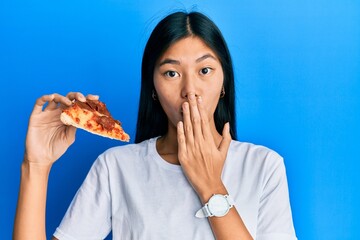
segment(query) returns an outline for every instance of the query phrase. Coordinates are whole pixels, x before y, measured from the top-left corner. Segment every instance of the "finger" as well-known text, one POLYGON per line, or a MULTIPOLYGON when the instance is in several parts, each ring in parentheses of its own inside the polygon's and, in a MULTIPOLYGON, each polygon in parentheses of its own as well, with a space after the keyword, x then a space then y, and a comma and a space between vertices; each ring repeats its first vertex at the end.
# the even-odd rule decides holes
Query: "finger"
POLYGON ((179 121, 177 125, 177 132, 178 150, 178 156, 182 156, 181 155, 186 153, 187 152, 186 143, 185 135, 184 130, 184 126, 182 121, 179 121))
POLYGON ((72 102, 69 98, 59 94, 55 93, 52 95, 54 95, 54 99, 53 100, 56 104, 60 104, 63 108, 70 106, 72 103, 72 102))
POLYGON ((86 100, 85 96, 82 93, 78 92, 70 92, 65 96, 71 100, 75 100, 74 99, 78 100, 82 102, 85 102, 86 100))
POLYGON ((209 123, 209 119, 206 112, 204 108, 203 101, 202 97, 200 95, 197 99, 198 109, 200 115, 201 121, 201 127, 203 136, 205 140, 213 140, 213 137, 210 128, 209 123))
POLYGON ((99 98, 99 96, 98 95, 88 94, 86 97, 86 99, 94 100, 98 100, 99 98))
POLYGON ((53 96, 53 98, 44 109, 44 111, 47 111, 56 109, 58 107, 59 103, 61 103, 65 105, 67 105, 71 104, 71 101, 67 98, 63 96, 56 93, 55 93, 51 95, 53 96))
POLYGON ((195 139, 197 139, 202 140, 203 138, 201 127, 201 119, 197 104, 197 102, 195 94, 191 93, 188 96, 190 108, 190 113, 191 121, 193 128, 194 135, 195 139))
POLYGON ((48 95, 44 95, 36 100, 33 110, 33 113, 39 113, 43 111, 43 108, 46 103, 53 100, 54 99, 54 95, 52 94, 48 95))
POLYGON ((230 133, 230 125, 228 121, 224 126, 222 134, 223 139, 222 140, 219 146, 219 151, 225 154, 226 155, 232 139, 230 133))
POLYGON ((58 103, 54 101, 50 101, 46 107, 45 106, 44 111, 50 111, 56 109, 58 107, 58 103))
MULTIPOLYGON (((45 95, 37 99, 33 110, 33 113, 39 113, 43 111, 43 108, 46 103, 49 103, 50 107, 54 107, 52 106, 59 104, 57 103, 61 103, 65 105, 71 105, 71 101, 67 98, 63 96, 56 93, 48 95, 45 95)), ((44 110, 47 109, 46 107, 44 110)))
POLYGON ((194 141, 193 127, 191 122, 190 113, 189 103, 188 102, 184 102, 182 106, 183 108, 183 123, 184 133, 185 139, 188 144, 193 145, 194 141))

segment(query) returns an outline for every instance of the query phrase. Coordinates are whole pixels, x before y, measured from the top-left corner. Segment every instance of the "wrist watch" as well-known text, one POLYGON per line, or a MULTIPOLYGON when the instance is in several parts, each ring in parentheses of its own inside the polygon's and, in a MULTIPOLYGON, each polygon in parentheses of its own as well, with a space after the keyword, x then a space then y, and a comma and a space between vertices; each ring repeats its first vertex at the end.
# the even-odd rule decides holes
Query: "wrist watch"
POLYGON ((225 216, 234 205, 234 200, 229 195, 215 194, 209 199, 209 201, 202 208, 197 211, 195 216, 199 218, 210 217, 214 216, 216 217, 220 217, 225 216))

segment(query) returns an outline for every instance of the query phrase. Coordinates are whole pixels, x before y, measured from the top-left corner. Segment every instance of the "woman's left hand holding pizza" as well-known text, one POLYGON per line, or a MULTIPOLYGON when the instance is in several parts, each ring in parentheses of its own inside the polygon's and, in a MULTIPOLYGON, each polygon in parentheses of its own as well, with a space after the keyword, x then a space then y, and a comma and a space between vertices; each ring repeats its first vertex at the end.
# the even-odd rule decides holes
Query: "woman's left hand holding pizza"
POLYGON ((203 203, 207 202, 211 195, 218 193, 226 194, 226 190, 221 179, 222 172, 227 153, 231 140, 231 136, 229 130, 229 123, 225 124, 220 141, 216 142, 210 128, 209 120, 206 114, 201 97, 196 97, 195 94, 189 94, 188 101, 183 103, 183 122, 180 121, 177 125, 178 149, 178 155, 179 161, 187 177, 203 203))

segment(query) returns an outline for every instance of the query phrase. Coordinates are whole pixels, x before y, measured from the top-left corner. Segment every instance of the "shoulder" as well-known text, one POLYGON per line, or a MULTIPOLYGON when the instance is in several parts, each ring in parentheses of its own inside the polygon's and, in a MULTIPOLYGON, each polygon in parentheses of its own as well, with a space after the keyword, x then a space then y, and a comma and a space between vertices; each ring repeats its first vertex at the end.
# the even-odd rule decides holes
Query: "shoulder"
POLYGON ((248 142, 242 142, 233 140, 229 148, 229 153, 242 156, 253 161, 259 161, 261 162, 266 160, 271 161, 283 161, 283 157, 278 153, 272 149, 269 148, 265 146, 252 143, 248 142))
POLYGON ((271 179, 281 179, 285 174, 285 169, 283 157, 274 150, 262 145, 258 145, 253 143, 236 141, 233 140, 230 145, 227 158, 224 166, 226 175, 231 177, 229 181, 236 175, 244 185, 243 188, 247 189, 247 186, 251 186, 251 188, 258 189, 260 193, 270 178, 271 179))
POLYGON ((246 142, 235 141, 233 140, 229 148, 227 161, 229 165, 234 166, 238 166, 239 168, 252 173, 263 174, 267 172, 271 172, 280 167, 280 168, 284 165, 284 161, 282 156, 274 150, 262 145, 246 142))

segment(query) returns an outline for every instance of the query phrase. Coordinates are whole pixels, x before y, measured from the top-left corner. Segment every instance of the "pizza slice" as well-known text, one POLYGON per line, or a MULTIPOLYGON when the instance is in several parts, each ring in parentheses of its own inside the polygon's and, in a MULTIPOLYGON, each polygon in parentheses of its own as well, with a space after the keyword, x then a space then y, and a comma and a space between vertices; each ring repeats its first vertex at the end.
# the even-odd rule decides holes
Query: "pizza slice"
POLYGON ((98 100, 90 100, 88 98, 86 102, 81 102, 75 99, 72 105, 62 110, 60 117, 61 120, 64 124, 73 126, 101 136, 126 142, 128 142, 130 139, 129 135, 124 131, 120 122, 112 117, 110 113, 106 107, 105 103, 98 100))

